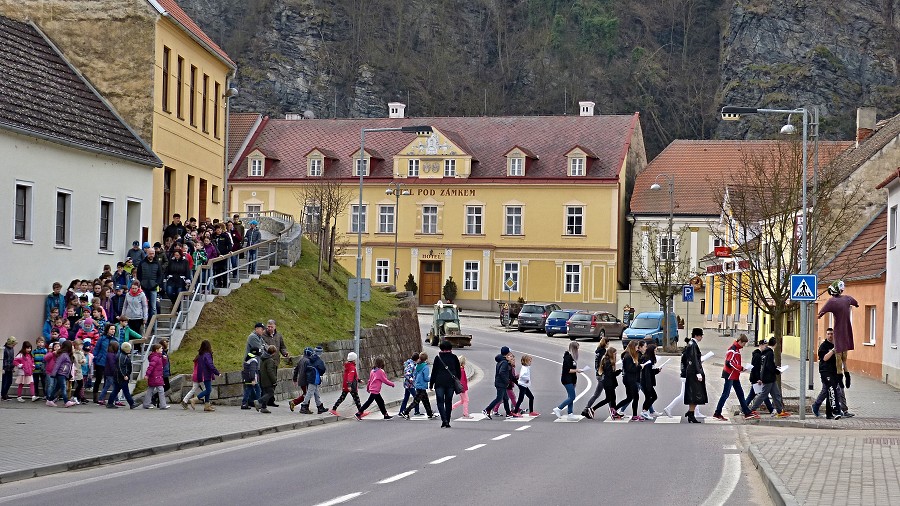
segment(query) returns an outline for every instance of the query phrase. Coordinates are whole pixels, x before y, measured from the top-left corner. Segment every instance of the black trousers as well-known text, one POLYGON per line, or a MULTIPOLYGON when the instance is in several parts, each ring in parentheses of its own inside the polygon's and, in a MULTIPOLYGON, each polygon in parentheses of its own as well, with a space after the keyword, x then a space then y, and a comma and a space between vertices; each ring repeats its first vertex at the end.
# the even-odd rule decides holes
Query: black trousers
POLYGON ((649 411, 653 404, 658 398, 654 385, 643 389, 645 398, 642 408, 645 411, 649 411))
POLYGON ((529 413, 534 411, 533 406, 534 397, 530 389, 530 388, 519 385, 519 396, 514 410, 518 413, 525 397, 527 397, 529 401, 529 413))
POLYGON ((348 391, 343 391, 335 403, 332 409, 336 410, 345 399, 349 392, 351 396, 357 408, 361 412, 362 410, 358 392, 356 389, 348 391))
POLYGON ((841 413, 841 408, 838 402, 838 397, 836 391, 836 387, 838 383, 838 377, 828 376, 826 377, 822 377, 823 384, 823 388, 827 389, 826 404, 826 416, 831 417, 836 413, 841 413))
POLYGON ((602 406, 606 404, 610 405, 611 410, 614 410, 616 405, 616 390, 615 386, 608 386, 604 385, 605 399, 599 402, 591 408, 595 410, 602 406))
POLYGON ((420 402, 422 403, 426 411, 427 416, 429 417, 433 416, 433 412, 431 406, 428 396, 427 390, 423 389, 416 389, 416 394, 411 405, 405 410, 404 414, 408 415, 409 412, 414 409, 417 409, 420 402))
POLYGON ((436 400, 438 410, 442 420, 442 422, 449 423, 452 411, 453 397, 455 393, 452 386, 435 386, 436 400))
POLYGON ((273 385, 269 387, 262 387, 262 395, 259 401, 260 407, 266 407, 269 401, 274 399, 275 393, 275 389, 273 385))
POLYGON ((639 400, 638 385, 637 383, 625 383, 626 398, 615 407, 618 409, 622 409, 627 406, 629 402, 632 404, 633 417, 637 415, 637 408, 639 400))
POLYGON ((362 405, 359 412, 361 414, 372 404, 373 400, 377 405, 382 415, 386 416, 388 415, 384 401, 380 393, 376 394, 374 393, 370 393, 368 398, 362 405))
POLYGON ((46 385, 44 372, 39 372, 35 371, 33 375, 34 387, 35 396, 43 397, 46 396, 46 385))
POLYGON ((94 367, 94 371, 93 396, 93 402, 96 403, 98 402, 98 395, 100 388, 101 382, 104 381, 104 366, 95 364, 94 367))

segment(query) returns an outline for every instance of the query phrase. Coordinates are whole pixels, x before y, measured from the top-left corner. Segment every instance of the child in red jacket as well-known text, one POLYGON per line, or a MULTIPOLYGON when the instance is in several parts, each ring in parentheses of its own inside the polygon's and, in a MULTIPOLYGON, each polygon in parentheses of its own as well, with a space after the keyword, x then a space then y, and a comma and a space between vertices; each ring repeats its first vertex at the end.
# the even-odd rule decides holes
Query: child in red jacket
POLYGON ((394 383, 390 381, 384 371, 385 363, 383 358, 379 357, 375 361, 375 366, 371 372, 369 378, 367 385, 368 398, 355 415, 357 420, 361 420, 365 414, 364 410, 370 406, 373 401, 377 404, 385 420, 389 420, 393 417, 388 414, 381 393, 382 383, 394 388, 394 383))
POLYGON ((363 412, 358 393, 358 387, 359 379, 357 371, 356 361, 358 357, 355 352, 350 352, 344 365, 344 370, 342 380, 342 392, 331 410, 329 411, 332 415, 339 416, 337 409, 345 399, 349 392, 352 397, 358 412, 363 412))

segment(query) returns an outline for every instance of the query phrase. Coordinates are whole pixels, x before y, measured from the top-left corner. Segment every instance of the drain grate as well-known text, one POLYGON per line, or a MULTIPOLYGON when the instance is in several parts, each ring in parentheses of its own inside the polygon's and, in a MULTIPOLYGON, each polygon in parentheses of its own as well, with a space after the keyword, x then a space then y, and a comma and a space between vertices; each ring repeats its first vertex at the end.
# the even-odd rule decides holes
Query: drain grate
POLYGON ((900 446, 900 437, 868 437, 864 439, 864 444, 876 444, 886 446, 900 446))

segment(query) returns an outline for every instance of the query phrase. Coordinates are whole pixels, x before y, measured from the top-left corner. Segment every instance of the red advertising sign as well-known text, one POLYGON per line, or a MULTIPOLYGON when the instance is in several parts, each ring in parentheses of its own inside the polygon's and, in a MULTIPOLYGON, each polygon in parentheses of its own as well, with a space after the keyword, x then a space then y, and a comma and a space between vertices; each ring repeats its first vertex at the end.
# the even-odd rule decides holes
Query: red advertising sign
POLYGON ((715 257, 726 258, 730 257, 734 254, 731 248, 727 246, 716 246, 714 249, 714 253, 715 257))

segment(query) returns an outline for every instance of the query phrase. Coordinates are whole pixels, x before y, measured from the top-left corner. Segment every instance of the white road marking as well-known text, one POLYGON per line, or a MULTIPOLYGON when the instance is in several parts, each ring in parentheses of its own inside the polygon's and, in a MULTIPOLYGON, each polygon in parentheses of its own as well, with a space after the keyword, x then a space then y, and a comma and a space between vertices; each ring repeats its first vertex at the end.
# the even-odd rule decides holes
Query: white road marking
POLYGON ((741 475, 741 466, 740 455, 736 454, 726 454, 724 457, 724 464, 721 476, 715 488, 701 506, 722 506, 726 504, 737 486, 741 475))
POLYGON ((451 460, 457 456, 454 455, 450 455, 452 456, 447 456, 433 461, 428 464, 435 465, 440 464, 448 461, 451 460))
POLYGON ((723 448, 725 450, 737 450, 737 446, 735 445, 724 445, 723 448))
POLYGON ((377 484, 386 484, 398 481, 414 474, 418 471, 417 470, 409 471, 395 475, 377 482, 377 484))
POLYGON ((509 433, 505 433, 507 434, 502 434, 491 439, 494 441, 498 441, 506 438, 512 435, 509 433))
POLYGON ((560 417, 553 421, 555 423, 575 423, 579 422, 584 419, 585 419, 585 417, 577 414, 577 418, 573 419, 569 419, 567 415, 562 416, 564 417, 560 417))
POLYGON ((630 421, 630 417, 622 417, 617 419, 613 419, 612 416, 611 416, 604 420, 604 423, 629 423, 630 421))
POLYGON ((476 450, 485 446, 487 445, 485 444, 477 444, 473 446, 465 449, 465 451, 471 451, 476 450))
POLYGON ((655 419, 653 423, 666 424, 681 424, 681 416, 668 417, 666 416, 660 416, 655 419))
POLYGON ((460 417, 454 420, 458 422, 475 422, 483 420, 487 418, 483 413, 470 413, 470 418, 460 417))
MULTIPOLYGON (((584 390, 576 396, 574 402, 576 402, 581 398, 587 394, 587 392, 591 390, 592 381, 591 381, 590 377, 583 372, 579 372, 580 375, 585 378, 587 384, 584 390)), ((532 354, 528 354, 535 358, 551 362, 560 365, 563 363, 552 359, 532 354)), ((520 354, 524 354, 525 352, 518 350, 511 350, 520 354)))
POLYGON ((315 506, 332 506, 343 503, 347 502, 360 496, 364 493, 361 492, 357 492, 355 493, 349 494, 332 499, 328 501, 316 504, 315 506))
POLYGON ((530 425, 527 425, 520 427, 514 430, 519 431, 523 431, 531 427, 530 425))

